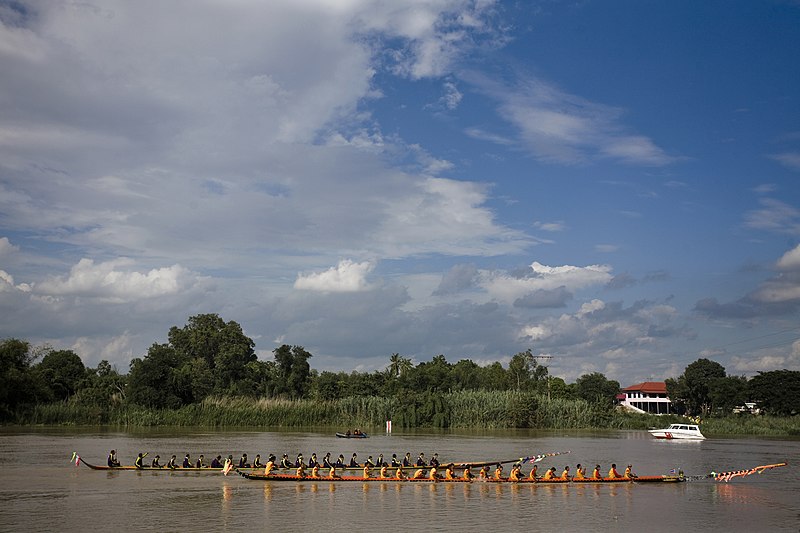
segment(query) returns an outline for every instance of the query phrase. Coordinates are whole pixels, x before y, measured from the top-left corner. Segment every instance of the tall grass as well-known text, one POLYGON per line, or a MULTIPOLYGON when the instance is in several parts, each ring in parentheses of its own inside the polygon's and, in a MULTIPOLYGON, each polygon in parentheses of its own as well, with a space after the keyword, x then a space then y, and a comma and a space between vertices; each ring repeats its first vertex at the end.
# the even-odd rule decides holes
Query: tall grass
MULTIPOLYGON (((148 408, 123 404, 109 407, 87 406, 72 402, 62 402, 35 406, 17 413, 17 422, 23 424, 62 425, 107 425, 123 427, 143 427, 158 426, 223 428, 246 427, 292 427, 323 426, 339 428, 382 428, 385 420, 391 420, 396 428, 429 427, 471 429, 535 428, 542 429, 644 429, 680 421, 678 417, 629 413, 579 399, 549 398, 545 395, 512 391, 457 391, 459 392, 409 394, 398 397, 351 397, 327 401, 210 397, 199 403, 172 410, 148 408)), ((800 416, 785 418, 749 415, 706 419, 701 427, 706 435, 736 434, 770 436, 800 435, 800 416)))

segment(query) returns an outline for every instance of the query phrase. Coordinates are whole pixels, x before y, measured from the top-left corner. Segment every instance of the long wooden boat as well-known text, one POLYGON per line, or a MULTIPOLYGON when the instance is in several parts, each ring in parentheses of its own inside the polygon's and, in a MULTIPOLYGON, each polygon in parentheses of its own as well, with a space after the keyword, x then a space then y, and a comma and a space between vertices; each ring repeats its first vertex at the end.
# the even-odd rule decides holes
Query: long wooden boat
POLYGON ((339 438, 359 439, 368 438, 368 436, 366 433, 352 434, 338 432, 334 434, 339 438))
POLYGON ((256 481, 295 482, 382 482, 399 483, 480 483, 503 484, 528 484, 532 485, 547 484, 598 484, 621 483, 674 483, 686 481, 684 476, 675 475, 641 476, 631 478, 571 479, 565 479, 559 478, 548 480, 539 479, 533 480, 527 478, 516 481, 505 479, 477 479, 467 480, 462 478, 454 479, 431 479, 427 478, 415 479, 405 478, 401 479, 393 477, 389 478, 372 477, 368 478, 357 476, 342 476, 334 478, 321 476, 317 477, 306 476, 302 477, 289 474, 274 474, 268 475, 237 470, 238 474, 247 479, 256 481))
MULTIPOLYGON (((137 471, 160 472, 197 472, 218 473, 222 473, 223 469, 206 467, 201 468, 193 467, 182 467, 170 468, 166 466, 158 467, 145 466, 141 468, 130 465, 124 465, 112 467, 104 465, 95 465, 87 462, 81 457, 78 461, 93 470, 118 471, 137 471)), ((263 466, 256 469, 245 469, 248 470, 259 470, 263 471, 263 466)))

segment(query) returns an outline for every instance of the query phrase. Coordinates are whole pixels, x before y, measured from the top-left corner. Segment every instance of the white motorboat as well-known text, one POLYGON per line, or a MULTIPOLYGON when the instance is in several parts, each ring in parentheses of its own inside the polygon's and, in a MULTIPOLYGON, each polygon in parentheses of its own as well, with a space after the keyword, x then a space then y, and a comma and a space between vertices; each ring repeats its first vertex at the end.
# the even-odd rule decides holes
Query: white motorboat
POLYGON ((701 433, 698 425, 677 423, 679 424, 671 424, 667 429, 653 429, 649 430, 650 434, 657 439, 674 440, 704 440, 705 438, 701 433))

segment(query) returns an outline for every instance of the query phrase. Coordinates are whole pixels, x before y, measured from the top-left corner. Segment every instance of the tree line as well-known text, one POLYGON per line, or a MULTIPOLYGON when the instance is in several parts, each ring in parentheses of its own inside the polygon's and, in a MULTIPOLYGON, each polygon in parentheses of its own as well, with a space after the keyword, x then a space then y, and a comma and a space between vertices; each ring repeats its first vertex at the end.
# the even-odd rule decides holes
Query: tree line
MULTIPOLYGON (((210 397, 239 397, 329 401, 350 397, 398 398, 410 405, 419 404, 435 414, 441 394, 462 391, 513 391, 545 396, 549 399, 579 399, 611 409, 620 390, 620 384, 599 373, 584 374, 571 384, 550 374, 529 350, 512 355, 507 368, 497 361, 483 367, 468 358, 450 364, 442 354, 415 365, 410 359, 395 353, 390 356, 386 369, 372 372, 320 372, 311 368, 309 360, 313 355, 299 345, 283 345, 273 350, 273 360, 259 360, 254 352, 255 344, 235 321, 225 321, 215 313, 191 316, 184 327, 170 327, 166 343, 150 345, 144 357, 132 359, 127 375, 120 373, 105 360, 95 368, 86 368, 79 355, 70 350, 54 350, 48 347, 35 347, 21 339, 0 340, 0 358, 4 371, 0 377, 0 419, 23 420, 25 407, 57 402, 108 409, 123 405, 140 406, 153 409, 175 409, 202 402, 210 397)), ((726 375, 720 364, 702 359, 689 365, 680 378, 667 380, 668 391, 676 406, 687 414, 704 414, 729 410, 749 399, 756 399, 764 410, 782 415, 800 412, 800 373, 786 370, 762 373, 751 379, 726 375)))

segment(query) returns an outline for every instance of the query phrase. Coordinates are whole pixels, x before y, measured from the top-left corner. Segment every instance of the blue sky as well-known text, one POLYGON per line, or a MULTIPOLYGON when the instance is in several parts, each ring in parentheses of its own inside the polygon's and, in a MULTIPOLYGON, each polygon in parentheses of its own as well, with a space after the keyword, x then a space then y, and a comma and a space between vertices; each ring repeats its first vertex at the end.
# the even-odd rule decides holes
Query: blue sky
POLYGON ((506 2, 486 0, 317 0, 258 2, 0 2, 0 264, 0 338, 16 337, 77 352, 89 366, 106 358, 121 370, 194 314, 213 313, 241 324, 264 360, 282 343, 302 345, 313 354, 314 369, 371 371, 384 368, 395 351, 419 363, 442 353, 449 361, 504 362, 525 349, 546 357, 552 373, 569 381, 596 370, 624 385, 676 376, 697 357, 711 357, 737 376, 781 368, 800 369, 800 104, 800 4, 792 1, 738 2, 506 2))

